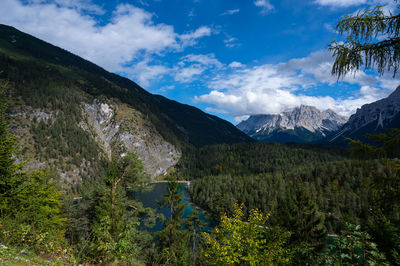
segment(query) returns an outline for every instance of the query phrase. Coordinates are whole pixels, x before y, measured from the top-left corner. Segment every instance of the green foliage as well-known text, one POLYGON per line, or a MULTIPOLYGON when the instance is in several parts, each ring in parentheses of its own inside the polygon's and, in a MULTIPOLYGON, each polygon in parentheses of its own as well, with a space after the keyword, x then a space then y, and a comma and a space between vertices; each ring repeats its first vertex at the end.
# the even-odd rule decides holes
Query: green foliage
POLYGON ((198 254, 200 250, 199 246, 201 239, 201 232, 202 232, 204 228, 204 224, 199 218, 198 213, 196 209, 193 209, 193 211, 191 215, 186 218, 185 223, 185 227, 188 232, 191 244, 193 260, 193 265, 196 265, 197 255, 198 254))
POLYGON ((39 254, 39 255, 34 252, 28 250, 5 245, 1 244, 0 247, 0 251, 1 265, 8 265, 12 266, 19 265, 46 265, 59 266, 72 265, 76 265, 76 261, 72 257, 66 256, 54 258, 55 257, 46 257, 42 255, 44 254, 39 254))
POLYGON ((4 81, 0 81, 0 152, 0 213, 2 217, 6 216, 13 209, 11 205, 13 202, 13 197, 18 191, 18 187, 22 185, 25 180, 25 176, 22 171, 23 163, 16 163, 14 158, 15 146, 16 141, 13 135, 8 132, 8 122, 6 112, 7 107, 6 100, 6 85, 4 81))
POLYGON ((330 247, 330 252, 327 258, 326 263, 332 265, 389 265, 386 261, 385 257, 378 249, 376 244, 372 242, 369 234, 365 232, 361 231, 361 227, 358 225, 346 224, 346 228, 342 231, 340 236, 334 239, 334 243, 330 247))
POLYGON ((25 113, 29 114, 31 107, 52 115, 48 120, 39 117, 33 117, 33 120, 22 121, 24 125, 16 118, 10 121, 14 127, 19 128, 26 126, 30 130, 21 138, 25 139, 22 149, 25 158, 33 157, 37 161, 45 162, 48 167, 68 172, 75 168, 83 168, 82 179, 94 179, 104 171, 100 157, 101 151, 93 137, 78 125, 82 121, 81 102, 89 100, 88 95, 81 91, 75 76, 58 68, 39 61, 25 61, 15 60, 0 53, 0 67, 3 71, 0 76, 5 78, 12 86, 12 90, 10 90, 11 102, 10 112, 25 113))
POLYGON ((183 196, 179 191, 178 184, 174 178, 172 178, 168 181, 167 194, 163 195, 163 201, 159 203, 161 206, 165 206, 169 208, 169 217, 165 218, 164 219, 163 229, 157 233, 158 243, 158 247, 157 262, 166 265, 185 265, 191 262, 190 253, 188 232, 182 228, 184 209, 188 203, 182 204, 183 196))
POLYGON ((385 253, 389 261, 395 265, 399 265, 400 241, 400 220, 399 216, 400 210, 400 164, 398 160, 400 153, 400 129, 392 129, 387 133, 368 135, 374 141, 374 145, 366 144, 362 142, 351 140, 350 143, 352 146, 352 155, 360 159, 369 159, 378 158, 382 165, 379 169, 374 170, 373 178, 367 184, 371 197, 369 209, 371 214, 366 221, 374 238, 385 253))
POLYGON ((137 189, 145 184, 149 180, 147 175, 143 174, 143 167, 136 155, 129 153, 127 155, 112 163, 110 165, 104 179, 104 183, 99 194, 100 198, 95 208, 95 216, 90 227, 92 237, 87 240, 91 242, 88 245, 87 258, 94 262, 106 263, 111 262, 119 263, 123 262, 128 263, 133 263, 138 260, 143 244, 145 237, 138 227, 140 224, 137 212, 137 202, 128 198, 127 193, 137 189))
POLYGON ((2 223, 0 241, 7 244, 33 248, 40 253, 52 253, 59 254, 63 253, 64 242, 65 220, 64 215, 61 211, 61 201, 60 203, 61 194, 54 184, 49 174, 39 170, 33 172, 25 175, 26 179, 25 182, 17 186, 13 190, 12 196, 9 200, 8 208, 4 210, 1 219, 2 223))
POLYGON ((316 252, 314 248, 307 246, 301 246, 297 247, 298 256, 295 257, 295 265, 390 265, 387 261, 383 253, 379 251, 377 245, 373 242, 371 237, 367 232, 361 231, 361 227, 358 225, 354 225, 347 223, 345 225, 345 229, 341 231, 340 235, 331 237, 331 241, 328 241, 328 248, 325 250, 316 252))
POLYGON ((370 229, 369 231, 373 237, 374 241, 378 244, 379 251, 384 253, 388 261, 393 265, 399 265, 400 261, 400 227, 398 221, 392 222, 385 217, 386 216, 382 215, 376 215, 369 221, 368 225, 370 229))
POLYGON ((289 172, 292 168, 300 166, 308 168, 320 163, 331 161, 338 161, 347 158, 347 150, 336 147, 326 147, 314 145, 300 144, 255 143, 242 143, 242 144, 206 146, 198 149, 187 149, 183 154, 177 166, 179 173, 185 180, 203 178, 204 176, 229 175, 241 176, 280 172, 289 172))
POLYGON ((325 246, 327 231, 324 224, 324 215, 319 212, 315 201, 311 197, 310 191, 303 186, 302 186, 287 190, 287 196, 278 204, 279 219, 278 223, 280 224, 292 232, 291 238, 294 244, 300 246, 306 244, 310 245, 314 247, 322 248, 325 246))
POLYGON ((48 172, 37 170, 30 172, 23 171, 23 163, 16 164, 14 155, 15 146, 15 139, 8 131, 5 113, 6 106, 5 93, 5 84, 1 84, 0 107, 0 220, 1 224, 0 231, 0 242, 6 244, 34 247, 37 252, 61 254, 63 252, 64 238, 64 225, 65 219, 61 211, 61 203, 60 199, 62 195, 56 186, 53 176, 48 172))
MULTIPOLYGON (((271 213, 271 223, 276 224, 288 217, 280 213, 279 209, 285 208, 285 203, 287 195, 294 187, 303 186, 309 191, 311 200, 315 202, 319 211, 325 216, 325 225, 329 232, 340 232, 342 220, 360 222, 368 213, 372 195, 366 186, 383 166, 380 161, 367 161, 369 162, 344 160, 335 162, 321 163, 306 167, 298 166, 291 169, 286 169, 282 172, 266 173, 257 175, 251 174, 241 176, 227 175, 205 176, 201 179, 197 179, 191 182, 190 192, 196 204, 206 209, 216 216, 224 212, 231 213, 232 205, 235 201, 243 202, 247 210, 255 208, 271 213)), ((390 178, 391 172, 386 173, 390 178)))
POLYGON ((396 128, 393 128, 388 131, 389 132, 377 134, 367 134, 367 138, 372 141, 372 144, 368 144, 363 142, 359 140, 347 139, 351 148, 351 156, 355 158, 362 159, 374 159, 379 158, 386 159, 399 157, 400 153, 400 129, 396 128))
POLYGON ((382 10, 382 6, 377 6, 370 10, 360 11, 354 15, 348 15, 337 24, 336 28, 339 34, 346 34, 347 38, 343 44, 335 40, 331 43, 329 48, 333 53, 335 60, 332 70, 332 74, 342 77, 348 73, 356 73, 363 65, 367 68, 376 67, 381 76, 385 71, 393 71, 394 77, 399 69, 400 61, 400 14, 397 13, 399 6, 397 3, 396 12, 387 14, 382 10))
POLYGON ((235 204, 233 217, 229 217, 225 214, 221 216, 221 221, 213 233, 204 233, 205 243, 203 254, 208 265, 282 265, 289 264, 291 257, 291 251, 284 246, 291 234, 273 227, 267 223, 269 215, 265 215, 256 209, 251 210, 247 221, 243 221, 244 217, 243 206, 235 204))

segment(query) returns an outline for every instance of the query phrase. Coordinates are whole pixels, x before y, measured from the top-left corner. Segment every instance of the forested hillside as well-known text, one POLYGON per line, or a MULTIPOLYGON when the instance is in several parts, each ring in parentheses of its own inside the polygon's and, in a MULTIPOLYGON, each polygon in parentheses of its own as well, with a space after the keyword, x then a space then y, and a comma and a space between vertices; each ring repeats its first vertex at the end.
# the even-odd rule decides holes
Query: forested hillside
POLYGON ((251 210, 257 209, 270 214, 268 223, 288 230, 293 233, 289 242, 297 243, 305 241, 318 246, 327 234, 337 235, 345 228, 347 222, 361 224, 370 229, 379 244, 394 248, 397 235, 395 227, 399 222, 400 211, 398 203, 390 200, 398 190, 398 171, 395 166, 399 162, 387 158, 398 157, 398 131, 396 130, 374 137, 375 146, 370 146, 358 141, 351 142, 351 157, 349 148, 331 147, 312 145, 264 143, 208 146, 196 150, 182 157, 179 164, 181 176, 186 179, 192 179, 190 193, 194 202, 216 217, 226 213, 235 215, 235 203, 243 203, 242 210, 245 216, 251 214, 251 210), (390 222, 385 225, 381 218, 383 209, 390 222), (384 235, 390 235, 395 238, 385 239, 384 235))
MULTIPOLYGON (((115 97, 128 104, 148 116, 157 129, 168 141, 172 142, 176 139, 198 146, 216 143, 230 143, 250 141, 250 138, 238 130, 231 124, 217 117, 205 113, 196 108, 181 104, 161 96, 150 94, 131 80, 106 71, 100 67, 69 52, 5 25, 0 25, 0 49, 8 62, 3 64, 3 77, 9 78, 13 82, 29 82, 17 73, 26 73, 27 77, 33 77, 39 80, 52 72, 63 74, 63 78, 81 85, 74 84, 79 89, 93 96, 103 95, 109 97, 115 97), (48 70, 39 75, 29 74, 30 70, 38 71, 38 66, 48 70), (10 68, 17 71, 10 72, 10 68), (28 63, 25 67, 20 65, 28 63)), ((34 94, 36 90, 28 90, 34 94)))
POLYGON ((219 145, 206 146, 202 148, 189 150, 182 157, 177 167, 186 179, 195 179, 210 175, 228 174, 235 175, 260 174, 287 171, 291 171, 294 167, 301 166, 305 167, 324 162, 341 160, 347 158, 348 152, 345 148, 319 146, 315 145, 299 144, 258 143, 251 143, 249 144, 219 145))
POLYGON ((135 152, 143 162, 147 173, 151 174, 153 178, 166 174, 178 161, 182 151, 187 146, 200 146, 208 144, 253 141, 228 122, 203 112, 196 108, 170 100, 158 95, 152 95, 130 80, 111 73, 73 54, 5 25, 0 25, 0 78, 9 83, 11 103, 8 111, 12 117, 10 124, 12 132, 20 137, 19 160, 29 159, 28 167, 50 167, 60 174, 67 186, 79 182, 83 179, 95 179, 104 169, 104 162, 127 152, 135 152))

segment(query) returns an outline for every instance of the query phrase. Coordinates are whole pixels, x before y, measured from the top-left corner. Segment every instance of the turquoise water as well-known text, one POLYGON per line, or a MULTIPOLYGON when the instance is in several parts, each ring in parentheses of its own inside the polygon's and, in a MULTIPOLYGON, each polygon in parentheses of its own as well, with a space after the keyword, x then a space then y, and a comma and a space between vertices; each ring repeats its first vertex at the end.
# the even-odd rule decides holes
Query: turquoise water
MULTIPOLYGON (((169 218, 169 207, 164 207, 160 208, 157 203, 162 201, 162 195, 167 194, 167 183, 156 183, 152 184, 153 188, 150 192, 138 192, 133 195, 142 202, 144 207, 152 208, 159 214, 163 214, 167 218, 169 218)), ((186 188, 186 183, 178 183, 179 192, 183 194, 183 203, 188 203, 184 210, 184 214, 183 219, 191 215, 195 207, 191 204, 190 200, 190 196, 186 188)), ((211 217, 202 211, 198 210, 198 215, 200 220, 205 223, 206 227, 205 228, 206 231, 210 230, 215 227, 216 223, 211 217)), ((157 219, 155 226, 148 229, 152 231, 160 231, 162 228, 162 223, 157 219)))

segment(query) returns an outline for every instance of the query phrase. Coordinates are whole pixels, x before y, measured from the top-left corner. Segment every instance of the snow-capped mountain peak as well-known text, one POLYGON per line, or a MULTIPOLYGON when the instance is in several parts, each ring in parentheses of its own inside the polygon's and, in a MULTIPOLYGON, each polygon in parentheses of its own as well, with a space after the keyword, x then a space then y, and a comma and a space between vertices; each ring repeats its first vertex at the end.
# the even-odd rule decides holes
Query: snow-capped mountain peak
POLYGON ((268 135, 272 134, 277 131, 281 132, 286 131, 304 130, 309 138, 313 134, 318 135, 321 139, 327 132, 336 131, 346 122, 346 118, 337 114, 333 111, 329 109, 324 111, 321 111, 312 106, 302 105, 289 111, 283 112, 279 114, 263 114, 250 116, 247 120, 240 123, 236 126, 242 131, 256 139, 261 140, 267 138, 268 140, 268 135))

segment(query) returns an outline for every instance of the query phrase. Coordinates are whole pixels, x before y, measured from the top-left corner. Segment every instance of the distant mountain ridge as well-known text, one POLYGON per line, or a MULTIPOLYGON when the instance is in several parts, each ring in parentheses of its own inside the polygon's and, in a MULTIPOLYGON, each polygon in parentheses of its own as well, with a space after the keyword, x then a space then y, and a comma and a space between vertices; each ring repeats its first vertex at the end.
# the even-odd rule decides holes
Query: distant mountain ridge
POLYGON ((340 144, 345 143, 345 138, 348 138, 365 140, 365 134, 370 133, 377 133, 385 131, 388 128, 400 128, 400 86, 398 86, 388 97, 369 104, 365 104, 360 108, 358 108, 355 114, 351 115, 347 123, 344 124, 338 131, 327 138, 327 143, 340 144))
POLYGON ((236 127, 253 138, 259 141, 271 141, 283 143, 286 142, 313 142, 323 138, 327 135, 338 130, 347 120, 346 118, 337 114, 333 111, 329 109, 322 112, 315 107, 302 105, 289 111, 283 112, 279 114, 263 114, 250 116, 247 120, 243 121, 236 126, 236 127))

